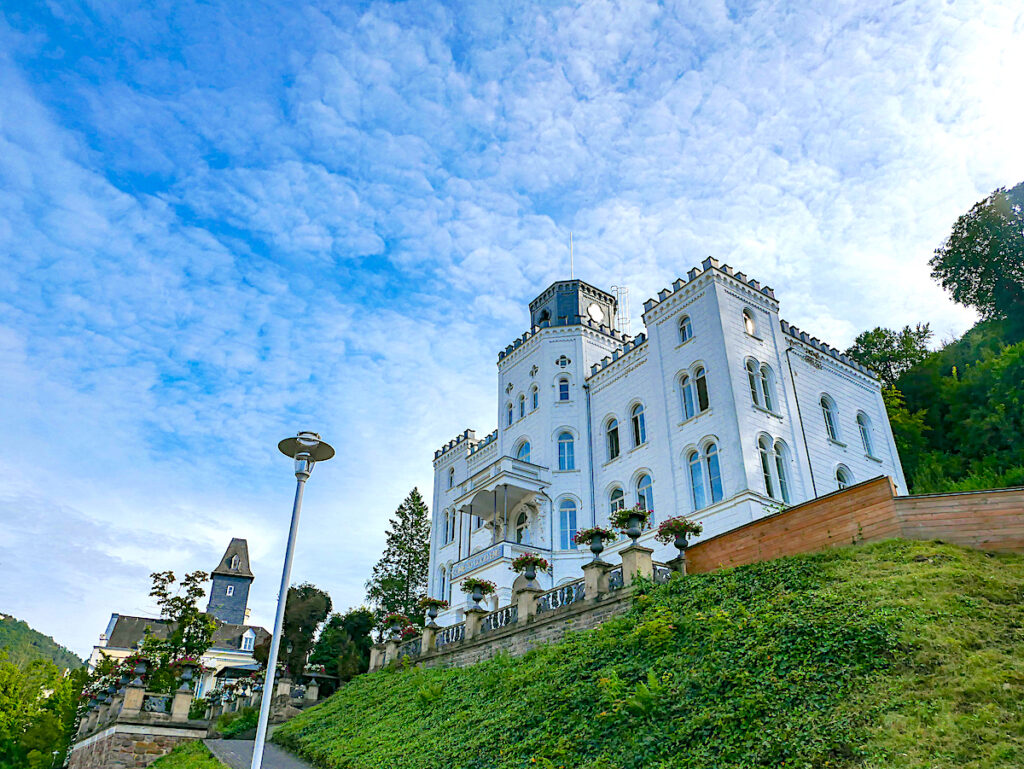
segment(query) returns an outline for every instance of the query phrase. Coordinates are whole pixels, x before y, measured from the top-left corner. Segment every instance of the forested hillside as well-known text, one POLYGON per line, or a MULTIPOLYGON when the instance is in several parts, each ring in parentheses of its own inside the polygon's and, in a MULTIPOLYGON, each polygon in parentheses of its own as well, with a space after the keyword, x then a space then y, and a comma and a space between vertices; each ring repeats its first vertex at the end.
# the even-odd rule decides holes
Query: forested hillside
POLYGON ((932 335, 927 322, 897 330, 877 328, 860 335, 847 353, 878 372, 882 379, 893 430, 912 494, 1024 485, 1024 182, 1009 190, 998 189, 957 220, 947 241, 934 253, 932 276, 951 292, 954 300, 977 310, 982 320, 962 337, 930 353, 926 347, 932 335))
POLYGON ((0 614, 0 650, 6 650, 8 660, 20 666, 24 666, 35 660, 43 659, 51 661, 60 669, 76 669, 83 665, 83 661, 72 652, 59 644, 51 638, 34 630, 25 622, 8 615, 0 614))

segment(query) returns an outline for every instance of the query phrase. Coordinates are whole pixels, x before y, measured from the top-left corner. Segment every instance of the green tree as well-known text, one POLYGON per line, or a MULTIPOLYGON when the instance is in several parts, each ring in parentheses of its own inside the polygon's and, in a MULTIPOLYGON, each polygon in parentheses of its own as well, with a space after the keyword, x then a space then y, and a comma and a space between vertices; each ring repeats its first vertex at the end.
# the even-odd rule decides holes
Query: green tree
POLYGON ((196 571, 186 575, 175 589, 175 574, 171 571, 151 573, 152 585, 150 596, 156 599, 162 619, 167 620, 172 630, 168 636, 153 647, 169 662, 180 657, 191 657, 197 659, 209 649, 217 626, 214 618, 199 609, 199 601, 206 594, 203 585, 209 577, 206 572, 196 571))
POLYGON ((338 676, 343 682, 369 669, 370 648, 373 642, 371 634, 377 620, 373 612, 364 607, 359 607, 342 614, 333 614, 324 627, 308 659, 312 663, 324 665, 326 673, 338 676))
POLYGON ((929 353, 927 345, 933 334, 928 323, 919 323, 914 327, 906 326, 900 331, 879 327, 860 333, 852 345, 845 353, 858 362, 876 372, 886 387, 894 387, 900 376, 927 357, 929 353))
POLYGON ((984 318, 1001 317, 1020 319, 1024 314, 1024 181, 1011 189, 999 188, 957 220, 949 237, 936 251, 930 263, 932 274, 958 303, 975 308, 984 318))
POLYGON ((283 626, 281 657, 289 671, 296 676, 302 673, 310 651, 313 646, 317 631, 332 610, 332 601, 326 592, 309 583, 289 587, 285 610, 283 626))
POLYGON ((414 619, 420 615, 416 603, 426 592, 429 561, 429 537, 430 527, 428 509, 417 488, 414 488, 398 508, 389 523, 384 554, 374 567, 371 578, 366 584, 369 603, 373 606, 379 628, 385 615, 396 611, 414 619))

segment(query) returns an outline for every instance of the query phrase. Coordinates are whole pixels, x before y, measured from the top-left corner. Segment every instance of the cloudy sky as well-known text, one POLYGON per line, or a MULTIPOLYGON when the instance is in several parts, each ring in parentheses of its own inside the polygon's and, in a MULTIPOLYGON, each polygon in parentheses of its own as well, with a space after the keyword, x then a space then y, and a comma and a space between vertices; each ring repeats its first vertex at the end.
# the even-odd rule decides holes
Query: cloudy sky
POLYGON ((864 328, 930 321, 941 338, 960 333, 972 323, 928 278, 927 261, 958 215, 994 188, 1024 180, 1020 74, 1024 69, 1024 18, 1019 0, 800 3, 736 2, 197 3, 63 2, 6 3, 0 14, 0 607, 85 655, 112 612, 150 612, 147 574, 158 569, 210 569, 232 536, 247 537, 254 563, 253 620, 270 625, 293 488, 290 463, 276 453, 276 441, 300 429, 317 429, 338 448, 338 458, 317 469, 309 485, 293 577, 326 587, 340 609, 362 602, 364 582, 382 547, 387 518, 415 484, 430 498, 432 450, 468 426, 487 433, 496 422, 496 352, 527 327, 527 301, 568 271, 568 232, 574 232, 576 275, 600 286, 629 285, 636 331, 641 302, 710 254, 775 287, 786 319, 842 347, 864 328))

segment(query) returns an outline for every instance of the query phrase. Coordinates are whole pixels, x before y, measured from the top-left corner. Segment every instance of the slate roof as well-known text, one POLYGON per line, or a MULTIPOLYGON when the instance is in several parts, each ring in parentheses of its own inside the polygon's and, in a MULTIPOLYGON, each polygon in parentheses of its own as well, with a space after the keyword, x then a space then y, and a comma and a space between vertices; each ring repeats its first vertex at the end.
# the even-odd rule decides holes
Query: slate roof
POLYGON ((246 539, 233 538, 217 567, 212 571, 211 575, 239 576, 244 577, 255 578, 250 569, 249 558, 246 539), (236 554, 239 558, 239 565, 237 569, 230 569, 232 559, 236 554))
MULTIPOLYGON (((112 630, 108 635, 107 648, 134 649, 145 636, 145 629, 148 627, 156 638, 166 638, 170 633, 170 623, 166 620, 122 615, 118 615, 112 630)), ((233 650, 241 650, 242 635, 251 627, 255 633, 255 646, 270 637, 270 633, 262 627, 224 623, 218 620, 211 648, 233 650)))

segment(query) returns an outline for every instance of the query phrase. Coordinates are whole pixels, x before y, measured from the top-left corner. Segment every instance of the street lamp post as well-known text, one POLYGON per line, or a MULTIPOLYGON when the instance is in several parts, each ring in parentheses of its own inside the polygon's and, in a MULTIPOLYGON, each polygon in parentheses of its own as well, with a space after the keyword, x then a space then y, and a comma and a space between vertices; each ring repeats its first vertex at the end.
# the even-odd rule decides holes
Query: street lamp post
POLYGON ((265 679, 257 731, 254 744, 251 769, 261 769, 266 734, 272 698, 277 659, 281 637, 293 554, 305 482, 309 477, 316 462, 326 461, 334 456, 335 450, 320 438, 319 434, 303 430, 295 437, 284 439, 277 445, 280 451, 295 460, 295 475, 297 482, 272 638, 265 679))

